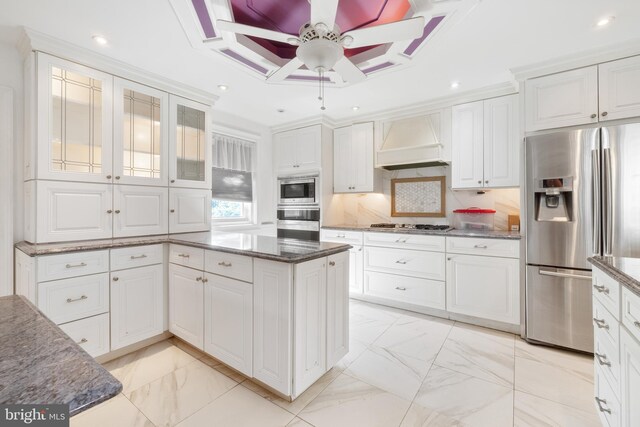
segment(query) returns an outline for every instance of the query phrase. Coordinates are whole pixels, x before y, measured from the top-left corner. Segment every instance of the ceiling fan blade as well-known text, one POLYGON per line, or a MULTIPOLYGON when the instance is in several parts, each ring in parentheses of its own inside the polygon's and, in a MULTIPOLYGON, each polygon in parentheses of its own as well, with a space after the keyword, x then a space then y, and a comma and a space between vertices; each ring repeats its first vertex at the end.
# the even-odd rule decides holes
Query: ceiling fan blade
POLYGON ((331 30, 334 28, 339 0, 311 0, 311 24, 314 25, 318 23, 323 23, 331 30))
POLYGON ((344 56, 334 65, 333 69, 342 76, 343 80, 347 81, 349 83, 355 83, 363 81, 366 79, 366 75, 354 64, 346 57, 344 56))
POLYGON ((217 20, 216 23, 218 30, 227 31, 248 36, 252 36, 265 39, 291 44, 293 44, 289 42, 293 39, 297 39, 298 37, 293 35, 269 30, 257 27, 250 26, 229 21, 221 20, 217 20))
POLYGON ((415 39, 419 37, 423 34, 425 21, 423 16, 417 17, 381 25, 354 30, 344 34, 343 38, 349 36, 354 40, 344 47, 353 48, 382 44, 398 41, 415 39))
POLYGON ((298 69, 304 63, 297 57, 295 57, 292 59, 283 66, 267 77, 267 82, 279 82, 284 80, 290 75, 298 69))

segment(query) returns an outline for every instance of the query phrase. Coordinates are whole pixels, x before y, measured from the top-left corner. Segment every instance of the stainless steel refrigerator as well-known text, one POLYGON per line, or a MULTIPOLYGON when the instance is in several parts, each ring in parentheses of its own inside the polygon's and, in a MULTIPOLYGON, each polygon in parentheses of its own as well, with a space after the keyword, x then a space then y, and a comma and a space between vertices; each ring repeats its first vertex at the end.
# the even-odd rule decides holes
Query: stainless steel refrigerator
POLYGON ((529 340, 593 353, 591 274, 587 258, 593 255, 608 255, 626 257, 640 257, 640 124, 625 125, 555 132, 526 138, 526 197, 527 251, 525 336, 529 340))

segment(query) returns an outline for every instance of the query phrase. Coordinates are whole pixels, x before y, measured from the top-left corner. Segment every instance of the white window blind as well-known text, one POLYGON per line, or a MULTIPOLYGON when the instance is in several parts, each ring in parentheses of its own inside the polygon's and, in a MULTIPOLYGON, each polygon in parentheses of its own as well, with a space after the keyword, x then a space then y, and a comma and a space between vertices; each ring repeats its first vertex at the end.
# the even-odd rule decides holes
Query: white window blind
POLYGON ((253 176, 255 144, 250 142, 224 135, 214 134, 213 139, 212 197, 214 199, 220 201, 251 203, 253 199, 253 176))

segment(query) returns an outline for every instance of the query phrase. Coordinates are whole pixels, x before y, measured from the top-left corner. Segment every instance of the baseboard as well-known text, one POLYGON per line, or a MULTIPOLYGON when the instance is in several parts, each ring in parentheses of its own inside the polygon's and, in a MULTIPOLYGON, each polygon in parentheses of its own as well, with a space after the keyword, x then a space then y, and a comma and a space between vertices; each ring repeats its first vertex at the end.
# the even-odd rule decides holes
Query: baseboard
POLYGON ((173 336, 172 332, 166 331, 161 334, 155 336, 136 343, 102 355, 95 358, 98 363, 103 364, 133 352, 167 339, 173 336))

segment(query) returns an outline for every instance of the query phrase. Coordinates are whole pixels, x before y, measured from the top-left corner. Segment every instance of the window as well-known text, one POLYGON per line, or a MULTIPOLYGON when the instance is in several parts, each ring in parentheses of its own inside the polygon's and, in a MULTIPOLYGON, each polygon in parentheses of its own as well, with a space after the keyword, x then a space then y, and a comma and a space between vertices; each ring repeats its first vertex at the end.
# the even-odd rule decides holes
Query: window
POLYGON ((252 203, 222 200, 213 198, 211 202, 212 220, 219 222, 251 222, 252 203))

